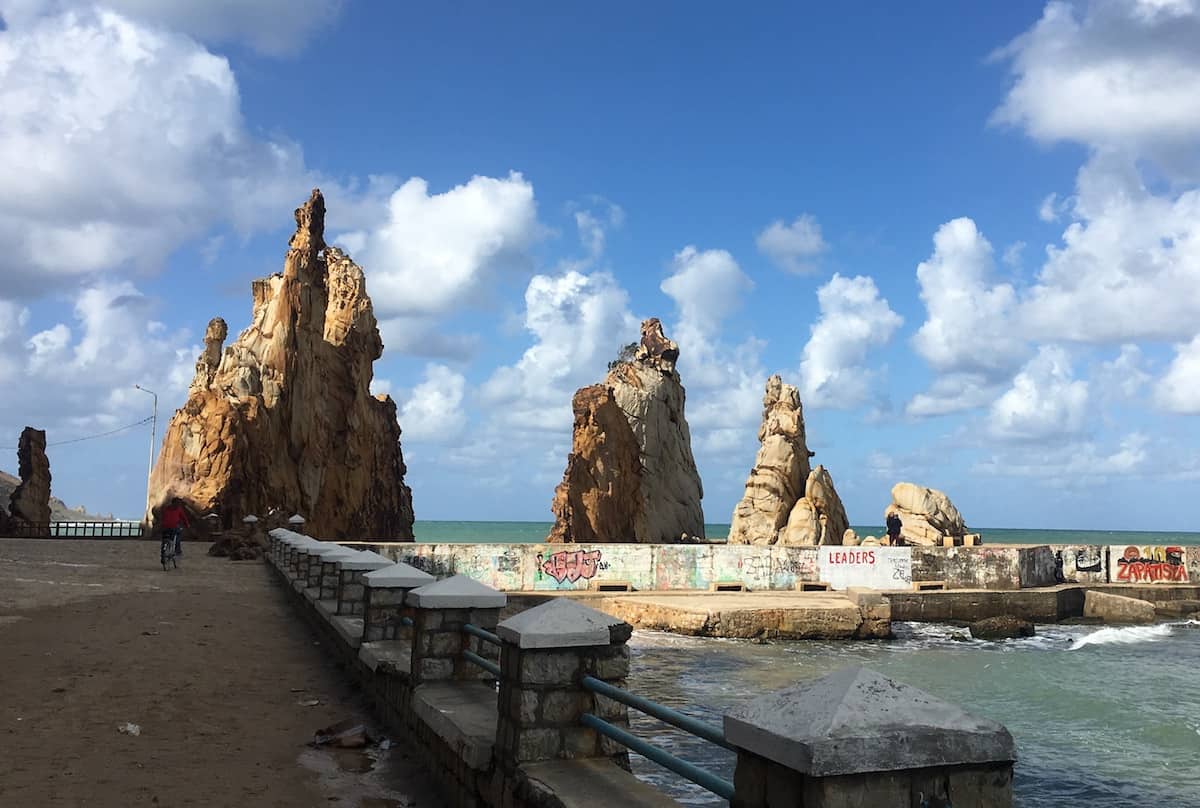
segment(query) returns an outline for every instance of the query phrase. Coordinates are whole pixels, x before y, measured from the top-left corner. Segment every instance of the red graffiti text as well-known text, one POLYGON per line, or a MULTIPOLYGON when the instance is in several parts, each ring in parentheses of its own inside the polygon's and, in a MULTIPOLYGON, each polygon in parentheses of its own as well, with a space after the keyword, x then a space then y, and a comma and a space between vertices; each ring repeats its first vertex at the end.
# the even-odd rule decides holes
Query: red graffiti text
POLYGON ((1117 580, 1121 582, 1183 582, 1188 581, 1187 569, 1183 559, 1184 553, 1182 547, 1144 547, 1128 546, 1118 561, 1117 580))

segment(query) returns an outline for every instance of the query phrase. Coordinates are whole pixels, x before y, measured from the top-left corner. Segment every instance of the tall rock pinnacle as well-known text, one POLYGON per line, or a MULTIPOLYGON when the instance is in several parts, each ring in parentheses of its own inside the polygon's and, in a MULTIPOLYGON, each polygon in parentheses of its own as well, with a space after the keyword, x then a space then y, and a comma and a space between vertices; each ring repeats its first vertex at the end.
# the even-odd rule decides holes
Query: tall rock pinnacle
POLYGON ((264 515, 277 508, 304 515, 307 530, 322 537, 412 539, 412 495, 407 485, 394 400, 369 394, 374 361, 382 355, 383 346, 362 271, 347 255, 323 242, 325 206, 320 190, 314 190, 308 201, 294 212, 297 228, 290 240, 283 273, 252 281, 253 320, 231 345, 223 346, 229 329, 220 317, 210 321, 186 404, 171 418, 151 481, 153 505, 178 495, 198 511, 216 511, 225 527, 235 525, 247 514, 264 515))

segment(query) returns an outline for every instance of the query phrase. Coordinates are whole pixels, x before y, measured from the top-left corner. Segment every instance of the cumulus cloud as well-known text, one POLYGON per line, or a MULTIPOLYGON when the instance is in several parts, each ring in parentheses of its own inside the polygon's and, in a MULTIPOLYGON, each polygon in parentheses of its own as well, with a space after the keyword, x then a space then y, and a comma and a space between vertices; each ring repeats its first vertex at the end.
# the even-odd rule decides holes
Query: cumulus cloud
POLYGON ((535 341, 515 364, 498 368, 481 387, 483 400, 497 408, 497 417, 502 423, 525 430, 561 432, 569 429, 571 421, 571 397, 578 387, 598 381, 605 374, 607 362, 613 359, 622 345, 637 340, 640 322, 630 312, 628 295, 610 274, 603 272, 585 274, 572 270, 558 276, 535 275, 526 288, 524 325, 535 341))
POLYGON ((811 214, 802 214, 789 224, 781 220, 774 221, 758 235, 756 242, 759 250, 782 269, 797 274, 806 274, 815 271, 819 257, 828 249, 819 224, 811 214))
POLYGON ((801 387, 806 405, 813 407, 851 408, 859 405, 866 399, 876 373, 867 367, 866 360, 870 348, 886 345, 903 322, 902 318, 890 308, 886 299, 881 298, 872 278, 864 276, 849 278, 836 274, 817 291, 820 317, 811 329, 811 336, 804 348, 801 364, 801 387))
POLYGON ((30 335, 25 331, 30 320, 24 310, 5 300, 0 303, 0 385, 21 393, 0 397, 0 434, 14 434, 34 412, 42 425, 61 434, 123 425, 148 412, 149 398, 132 387, 139 383, 159 392, 164 410, 186 390, 200 346, 189 344, 187 331, 172 331, 159 317, 164 314, 162 303, 144 295, 128 281, 103 281, 83 288, 74 299, 72 324, 59 323, 30 335))
POLYGON ((376 227, 339 236, 338 241, 356 246, 356 257, 369 271, 373 303, 383 317, 404 315, 429 316, 477 303, 493 275, 506 267, 528 265, 525 249, 541 235, 532 185, 516 172, 503 179, 479 176, 442 193, 431 194, 424 179, 412 178, 399 187, 388 199, 386 219, 376 227))
POLYGON ((1105 147, 1161 154, 1163 149, 1192 148, 1192 140, 1200 130, 1200 52, 1194 44, 1200 40, 1200 6, 1190 0, 1111 0, 1085 3, 1049 2, 1037 24, 995 54, 996 59, 1009 61, 1015 84, 993 116, 993 122, 1019 126, 1043 142, 1068 140, 1105 147))
POLYGON ((1196 336, 1188 343, 1176 346, 1176 354, 1163 377, 1158 380, 1155 387, 1155 399, 1159 406, 1171 412, 1194 415, 1200 414, 1200 336, 1196 336))
POLYGON ((1117 356, 1110 360, 1102 362, 1094 377, 1098 388, 1108 397, 1120 396, 1130 398, 1136 396, 1152 377, 1144 368, 1145 357, 1140 347, 1135 344, 1126 344, 1121 346, 1117 356))
POLYGON ((687 416, 698 454, 732 452, 743 448, 753 437, 753 426, 760 416, 763 388, 767 375, 760 358, 765 343, 752 337, 731 345, 722 335, 725 322, 742 306, 744 298, 755 286, 730 253, 719 249, 701 250, 689 245, 678 252, 672 260, 671 273, 660 285, 661 290, 675 302, 676 316, 667 334, 680 345, 679 370, 685 386, 689 391, 687 416))
POLYGON ((1074 441, 1062 444, 1024 446, 995 453, 976 463, 972 469, 978 473, 1002 476, 1042 478, 1055 485, 1066 487, 1095 484, 1111 477, 1123 477, 1146 472, 1149 466, 1148 436, 1140 432, 1126 434, 1115 446, 1103 446, 1093 441, 1074 441))
POLYGON ((1000 439, 1026 441, 1062 438, 1081 432, 1084 424, 1089 394, 1087 382, 1073 378, 1069 356, 1059 346, 1042 346, 1037 353, 1015 376, 1011 387, 994 402, 989 412, 989 428, 992 435, 1000 439))
POLYGON ((994 264, 991 246, 970 218, 959 218, 942 225, 934 235, 934 253, 917 267, 917 275, 921 298, 929 314, 912 341, 916 349, 937 371, 995 373, 1010 369, 1025 353, 1024 341, 1014 331, 1012 319, 1017 294, 1010 284, 991 282, 994 264))
POLYGON ((82 0, 8 0, 3 11, 5 20, 12 26, 27 23, 38 17, 70 10, 86 10, 98 5, 151 25, 181 32, 205 42, 218 43, 239 42, 267 55, 277 56, 294 54, 317 33, 335 21, 344 5, 344 0, 205 0, 201 3, 159 0, 106 0, 99 4, 82 0))
POLYGON ((228 63, 185 36, 150 27, 110 11, 78 11, 14 24, 0 38, 0 193, 6 201, 0 213, 0 238, 8 245, 0 269, 8 295, 34 294, 46 288, 48 276, 77 276, 129 265, 153 269, 175 248, 224 220, 246 231, 274 222, 305 192, 308 181, 299 148, 289 141, 257 139, 246 132, 236 82, 228 63))
POLYGON ((467 423, 467 418, 462 406, 466 388, 466 380, 464 376, 441 364, 431 363, 425 366, 423 379, 405 399, 400 408, 399 419, 405 438, 420 441, 443 442, 452 441, 461 434, 467 423))

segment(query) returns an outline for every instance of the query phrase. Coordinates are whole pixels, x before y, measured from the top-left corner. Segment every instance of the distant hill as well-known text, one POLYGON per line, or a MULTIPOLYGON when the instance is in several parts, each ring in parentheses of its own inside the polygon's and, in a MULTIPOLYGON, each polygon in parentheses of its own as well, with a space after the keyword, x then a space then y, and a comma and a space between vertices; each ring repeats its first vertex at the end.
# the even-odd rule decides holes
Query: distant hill
MULTIPOLYGON (((113 515, 97 515, 88 513, 85 507, 70 508, 61 500, 56 497, 50 496, 51 521, 114 521, 113 515)), ((0 470, 0 508, 7 513, 11 495, 20 482, 19 478, 0 470)))

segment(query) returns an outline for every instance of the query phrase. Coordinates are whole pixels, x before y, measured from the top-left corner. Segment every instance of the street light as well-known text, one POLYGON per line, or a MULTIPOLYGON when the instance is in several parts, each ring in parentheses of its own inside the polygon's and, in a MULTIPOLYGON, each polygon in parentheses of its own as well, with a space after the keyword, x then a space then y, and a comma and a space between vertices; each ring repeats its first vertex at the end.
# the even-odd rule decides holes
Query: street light
POLYGON ((148 530, 151 522, 150 512, 151 508, 151 479, 154 461, 155 440, 156 436, 157 406, 157 394, 135 383, 135 388, 153 396, 152 431, 150 440, 146 495, 146 506, 145 515, 148 530))

